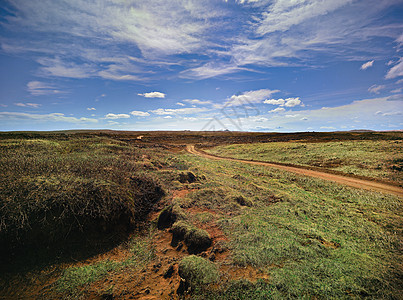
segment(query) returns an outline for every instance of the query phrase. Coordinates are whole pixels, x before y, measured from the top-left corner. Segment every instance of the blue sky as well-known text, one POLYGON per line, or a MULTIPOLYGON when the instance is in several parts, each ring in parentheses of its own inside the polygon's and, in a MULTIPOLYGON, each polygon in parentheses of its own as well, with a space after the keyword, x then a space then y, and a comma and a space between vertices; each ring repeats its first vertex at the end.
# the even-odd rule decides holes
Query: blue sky
POLYGON ((394 130, 403 128, 403 0, 240 0, 236 1, 172 0, 2 0, 0 10, 0 130, 114 129, 119 130, 214 130, 273 131, 283 132, 298 131, 328 131, 357 129, 394 130))

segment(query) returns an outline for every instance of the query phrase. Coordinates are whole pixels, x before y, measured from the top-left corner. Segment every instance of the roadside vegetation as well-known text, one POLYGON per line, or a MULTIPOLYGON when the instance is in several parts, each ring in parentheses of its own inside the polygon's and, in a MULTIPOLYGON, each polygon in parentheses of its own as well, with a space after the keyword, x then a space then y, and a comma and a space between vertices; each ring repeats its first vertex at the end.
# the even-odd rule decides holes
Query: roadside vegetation
POLYGON ((296 164, 297 165, 318 167, 338 171, 345 173, 368 177, 395 182, 401 184, 403 181, 403 140, 397 136, 395 140, 357 141, 319 142, 311 143, 303 141, 299 142, 282 142, 239 144, 220 146, 207 150, 208 153, 224 156, 244 159, 296 164))
MULTIPOLYGON (((64 299, 140 299, 149 297, 183 299, 398 299, 402 293, 403 279, 401 247, 403 215, 401 200, 396 196, 356 189, 267 167, 231 161, 206 159, 156 143, 144 142, 119 136, 78 134, 10 136, 0 140, 0 167, 5 171, 0 183, 1 244, 4 252, 0 282, 0 295, 11 298, 64 299), (42 252, 41 260, 36 253, 42 252)), ((370 148, 369 142, 380 153, 378 141, 359 141, 370 148)), ((384 151, 396 158, 395 150, 386 144, 384 151)), ((249 145, 234 145, 241 148, 249 145)))
POLYGON ((401 203, 398 197, 344 187, 330 182, 300 176, 269 168, 228 161, 214 161, 185 154, 181 157, 194 167, 208 179, 199 190, 192 192, 179 202, 182 208, 197 207, 216 212, 215 221, 229 238, 226 245, 230 252, 230 260, 223 263, 243 267, 251 266, 262 271, 270 276, 270 280, 253 283, 230 281, 222 285, 223 290, 201 293, 201 299, 207 295, 213 299, 243 299, 232 295, 252 295, 258 299, 311 298, 330 298, 334 299, 370 297, 380 299, 398 299, 401 292, 401 276, 399 246, 402 235, 401 225, 403 221, 401 203), (238 201, 241 196, 246 201, 238 201), (242 288, 249 290, 243 294, 242 288))

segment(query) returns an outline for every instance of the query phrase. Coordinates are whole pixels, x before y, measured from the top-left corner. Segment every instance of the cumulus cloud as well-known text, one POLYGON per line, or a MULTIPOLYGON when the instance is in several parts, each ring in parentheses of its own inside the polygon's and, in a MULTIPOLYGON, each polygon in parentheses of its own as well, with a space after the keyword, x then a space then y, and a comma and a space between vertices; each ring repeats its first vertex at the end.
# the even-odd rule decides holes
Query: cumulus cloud
POLYGON ((377 84, 373 85, 369 88, 368 89, 369 92, 372 93, 379 94, 380 90, 384 89, 387 86, 383 85, 375 85, 377 84))
POLYGON ((225 104, 228 105, 236 106, 241 105, 245 105, 249 103, 258 103, 274 94, 275 93, 280 92, 279 90, 261 89, 259 90, 255 90, 244 92, 238 95, 233 95, 227 100, 225 104))
POLYGON ((20 107, 24 107, 39 108, 37 107, 41 106, 41 104, 33 103, 15 103, 13 104, 20 107))
POLYGON ((87 118, 83 117, 81 118, 71 117, 67 117, 62 113, 39 114, 22 113, 14 112, 0 112, 0 119, 15 120, 25 120, 48 121, 62 122, 75 123, 96 123, 99 121, 96 119, 87 118))
POLYGON ((105 115, 105 119, 115 119, 126 118, 130 118, 130 115, 126 114, 119 114, 109 113, 105 115))
POLYGON ((165 98, 166 94, 165 94, 161 92, 151 92, 147 93, 140 93, 137 95, 142 96, 146 98, 165 98))
POLYGON ((284 106, 285 102, 285 100, 283 99, 268 99, 262 102, 266 104, 277 105, 284 106))
POLYGON ((286 110, 284 108, 280 107, 274 109, 269 111, 269 113, 272 113, 283 112, 286 110))
POLYGON ((176 105, 183 106, 185 106, 185 104, 180 102, 177 102, 176 105))
POLYGON ((294 98, 278 99, 268 99, 264 101, 263 102, 263 103, 272 105, 276 105, 290 107, 294 107, 300 105, 302 105, 302 103, 298 96, 294 98))
POLYGON ((134 116, 138 116, 143 117, 149 116, 151 115, 147 112, 141 111, 133 111, 129 113, 134 116))
POLYGON ((370 60, 372 61, 369 61, 361 65, 360 69, 362 70, 366 70, 368 68, 373 66, 374 60, 370 60))
POLYGON ((89 111, 94 111, 97 109, 93 107, 90 107, 86 109, 89 111))

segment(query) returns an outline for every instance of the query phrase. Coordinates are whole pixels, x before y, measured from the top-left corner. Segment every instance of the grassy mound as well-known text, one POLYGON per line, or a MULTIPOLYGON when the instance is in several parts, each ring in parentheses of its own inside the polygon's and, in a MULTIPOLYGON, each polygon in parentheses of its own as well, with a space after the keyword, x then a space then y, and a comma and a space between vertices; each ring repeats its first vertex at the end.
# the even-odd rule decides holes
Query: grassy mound
POLYGON ((75 138, 66 141, 43 139, 24 140, 18 139, 3 140, 0 144, 0 164, 3 174, 0 179, 0 252, 2 259, 8 260, 25 252, 28 247, 31 252, 42 252, 43 257, 52 256, 69 255, 76 250, 82 251, 87 248, 92 251, 120 241, 127 236, 127 232, 144 220, 153 205, 165 194, 157 181, 139 171, 138 161, 141 161, 141 153, 136 149, 122 142, 98 138, 75 138))
POLYGON ((171 245, 175 247, 178 243, 180 241, 184 240, 186 245, 188 246, 188 252, 192 254, 199 253, 206 250, 207 248, 211 246, 212 240, 209 235, 205 230, 197 228, 191 225, 184 221, 179 221, 172 225, 171 231, 173 235, 171 245))
POLYGON ((184 279, 184 286, 182 286, 184 292, 190 288, 195 289, 198 287, 216 282, 219 278, 219 272, 216 266, 211 262, 203 258, 194 255, 190 255, 182 259, 179 265, 178 271, 181 278, 184 279))

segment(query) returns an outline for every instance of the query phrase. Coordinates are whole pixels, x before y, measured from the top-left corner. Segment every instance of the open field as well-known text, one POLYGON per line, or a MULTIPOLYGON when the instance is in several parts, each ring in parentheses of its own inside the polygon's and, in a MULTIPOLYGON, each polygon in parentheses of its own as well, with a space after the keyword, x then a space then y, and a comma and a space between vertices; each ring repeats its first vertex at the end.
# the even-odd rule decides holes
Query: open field
MULTIPOLYGON (((266 134, 167 132, 123 133, 124 132, 102 132, 35 133, 0 134, 1 167, 4 172, 0 183, 1 243, 3 252, 11 255, 3 256, 0 295, 12 299, 28 298, 47 299, 73 298, 112 299, 180 299, 282 299, 286 298, 327 299, 371 298, 380 299, 398 299, 402 293, 402 215, 401 199, 396 196, 362 190, 263 166, 246 164, 241 162, 212 160, 187 153, 184 146, 191 143, 209 147, 223 145, 208 151, 224 151, 231 156, 236 148, 251 150, 278 147, 280 143, 267 143, 271 140, 304 140, 300 142, 281 143, 283 147, 304 143, 317 155, 331 143, 346 143, 350 148, 337 148, 345 159, 359 156, 355 143, 372 150, 379 156, 379 164, 387 166, 384 154, 394 159, 400 155, 393 145, 401 146, 399 133, 266 134), (252 140, 266 144, 249 145, 252 140)), ((368 157, 366 165, 372 167, 377 163, 375 155, 368 157)), ((400 170, 396 169, 396 174, 387 180, 399 180, 400 170)), ((256 160, 264 160, 266 156, 255 156, 256 160)))
POLYGON ((210 153, 230 157, 252 160, 257 160, 271 162, 289 163, 297 165, 318 167, 342 172, 347 174, 351 174, 402 183, 403 157, 403 142, 400 138, 395 140, 369 141, 349 141, 317 143, 295 142, 284 142, 241 144, 228 145, 214 148, 207 151, 210 153))

